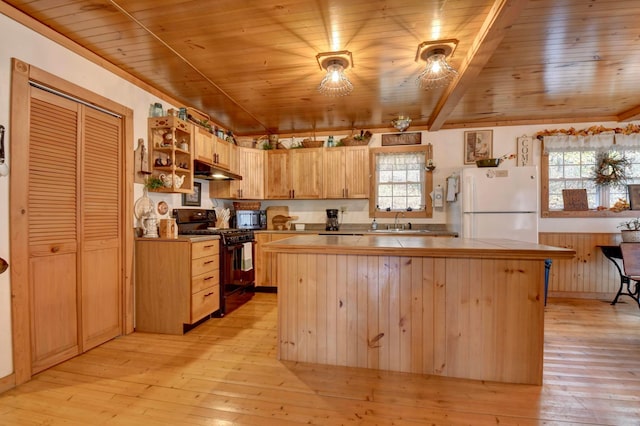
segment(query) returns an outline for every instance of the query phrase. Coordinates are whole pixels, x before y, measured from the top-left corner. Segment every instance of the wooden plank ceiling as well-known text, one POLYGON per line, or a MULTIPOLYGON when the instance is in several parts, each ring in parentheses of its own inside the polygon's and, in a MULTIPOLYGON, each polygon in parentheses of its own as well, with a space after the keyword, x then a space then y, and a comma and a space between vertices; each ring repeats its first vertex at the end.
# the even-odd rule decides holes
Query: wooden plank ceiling
POLYGON ((633 119, 640 114, 640 35, 637 24, 640 11, 638 0, 329 0, 209 0, 8 0, 4 1, 145 82, 186 104, 209 114, 215 122, 241 135, 283 133, 300 135, 350 129, 390 129, 390 121, 401 114, 414 119, 410 130, 514 124, 633 119), (414 81, 425 65, 423 61, 415 62, 416 51, 420 42, 456 38, 459 42, 449 62, 461 73, 448 87, 426 91, 418 88, 414 81), (327 99, 316 90, 323 75, 315 58, 318 53, 340 50, 352 51, 354 66, 346 71, 355 88, 349 96, 327 99))

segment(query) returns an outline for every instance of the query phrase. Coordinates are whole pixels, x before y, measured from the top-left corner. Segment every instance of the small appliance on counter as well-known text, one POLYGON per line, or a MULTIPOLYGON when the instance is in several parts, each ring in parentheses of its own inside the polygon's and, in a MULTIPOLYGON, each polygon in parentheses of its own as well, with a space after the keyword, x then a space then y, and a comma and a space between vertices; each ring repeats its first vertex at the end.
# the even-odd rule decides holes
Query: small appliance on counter
POLYGON ((235 226, 240 229, 250 229, 254 230, 267 229, 267 215, 265 210, 236 210, 234 218, 235 222, 235 226))
POLYGON ((325 230, 328 231, 339 231, 338 209, 326 209, 327 218, 325 230))

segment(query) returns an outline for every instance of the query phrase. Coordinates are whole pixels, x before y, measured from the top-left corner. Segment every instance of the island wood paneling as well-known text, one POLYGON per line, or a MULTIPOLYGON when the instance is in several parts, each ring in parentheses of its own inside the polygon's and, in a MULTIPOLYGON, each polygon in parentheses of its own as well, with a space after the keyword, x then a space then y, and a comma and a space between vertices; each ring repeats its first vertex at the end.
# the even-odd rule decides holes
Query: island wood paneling
POLYGON ((279 305, 279 358, 286 360, 508 382, 540 384, 542 379, 544 263, 540 260, 475 259, 361 255, 277 253, 279 305))
POLYGON ((620 279, 618 272, 615 267, 601 252, 597 245, 616 245, 620 243, 621 238, 619 233, 540 233, 539 238, 541 244, 574 249, 577 253, 573 259, 558 259, 553 261, 550 271, 549 284, 549 295, 554 296, 589 298, 612 299, 619 288, 620 279))

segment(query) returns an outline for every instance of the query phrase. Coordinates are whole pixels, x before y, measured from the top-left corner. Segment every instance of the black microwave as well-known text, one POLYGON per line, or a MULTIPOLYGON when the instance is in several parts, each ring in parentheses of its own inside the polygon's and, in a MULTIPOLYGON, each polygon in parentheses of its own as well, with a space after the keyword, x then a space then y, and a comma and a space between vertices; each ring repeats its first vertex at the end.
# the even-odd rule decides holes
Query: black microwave
POLYGON ((236 210, 235 213, 236 227, 239 229, 254 229, 252 230, 267 229, 267 216, 265 210, 236 210))

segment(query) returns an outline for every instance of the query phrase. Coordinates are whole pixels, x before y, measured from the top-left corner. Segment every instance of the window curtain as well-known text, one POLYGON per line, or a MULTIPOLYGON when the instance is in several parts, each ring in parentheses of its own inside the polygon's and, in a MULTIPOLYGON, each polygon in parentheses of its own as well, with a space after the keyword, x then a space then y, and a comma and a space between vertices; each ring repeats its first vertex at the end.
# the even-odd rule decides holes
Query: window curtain
POLYGON ((636 133, 631 134, 611 133, 604 133, 600 134, 585 136, 568 135, 544 136, 544 153, 552 152, 575 151, 606 151, 611 149, 615 149, 619 151, 636 150, 640 150, 640 134, 636 133))
POLYGON ((424 170, 425 164, 425 156, 424 152, 418 152, 414 153, 403 153, 383 154, 377 155, 376 168, 379 171, 388 171, 411 170, 424 170))

